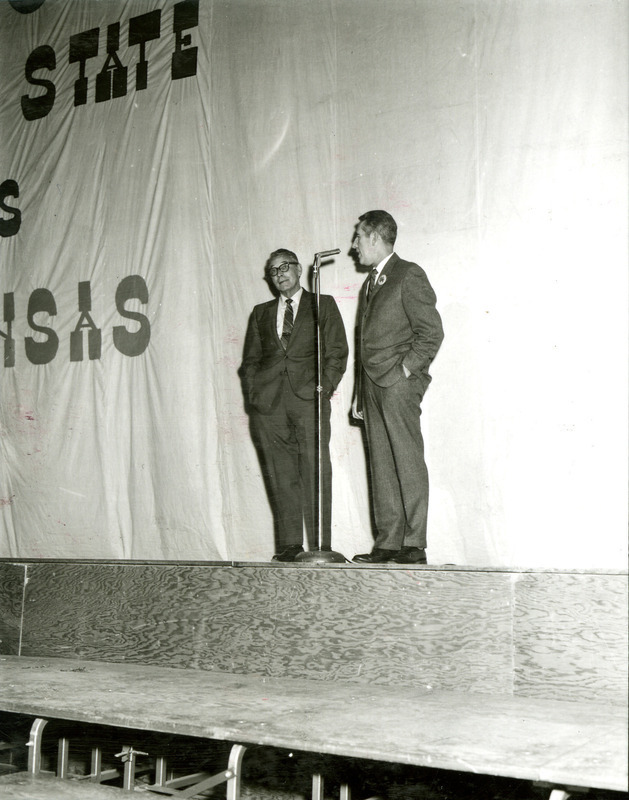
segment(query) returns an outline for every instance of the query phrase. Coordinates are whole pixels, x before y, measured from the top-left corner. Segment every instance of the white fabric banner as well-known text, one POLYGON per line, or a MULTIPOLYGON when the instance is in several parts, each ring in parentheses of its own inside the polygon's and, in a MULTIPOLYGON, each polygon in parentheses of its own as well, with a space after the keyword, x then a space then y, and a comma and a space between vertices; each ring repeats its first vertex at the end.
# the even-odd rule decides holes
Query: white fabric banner
MULTIPOLYGON (((436 292, 447 338, 435 362, 422 416, 431 478, 428 562, 496 566, 626 568, 627 402, 627 4, 621 0, 475 0, 359 0, 11 0, 0 4, 0 355, 0 556, 267 561, 274 551, 271 515, 245 412, 238 374, 247 319, 253 305, 270 298, 262 273, 267 255, 279 246, 295 250, 307 268, 317 251, 341 247, 341 253, 322 273, 322 292, 335 295, 351 342, 360 275, 348 251, 358 215, 372 208, 386 208, 399 222, 397 253, 424 266, 436 292)), ((366 463, 360 430, 347 423, 352 387, 351 364, 332 402, 333 547, 349 556, 371 549, 366 463)))

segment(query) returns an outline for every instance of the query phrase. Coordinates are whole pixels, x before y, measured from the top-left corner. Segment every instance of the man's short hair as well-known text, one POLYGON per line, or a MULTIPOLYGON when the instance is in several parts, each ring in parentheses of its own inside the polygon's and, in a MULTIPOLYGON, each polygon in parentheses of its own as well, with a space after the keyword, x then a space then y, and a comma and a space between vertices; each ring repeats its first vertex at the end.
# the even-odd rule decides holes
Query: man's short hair
POLYGON ((365 229, 369 232, 376 231, 381 237, 383 241, 393 246, 396 240, 397 234, 397 225, 394 219, 388 212, 381 210, 373 210, 367 212, 359 217, 359 221, 363 223, 365 229))
POLYGON ((299 263, 299 260, 294 252, 284 248, 279 248, 271 253, 268 259, 265 269, 268 269, 271 263, 275 258, 280 257, 287 261, 299 263))

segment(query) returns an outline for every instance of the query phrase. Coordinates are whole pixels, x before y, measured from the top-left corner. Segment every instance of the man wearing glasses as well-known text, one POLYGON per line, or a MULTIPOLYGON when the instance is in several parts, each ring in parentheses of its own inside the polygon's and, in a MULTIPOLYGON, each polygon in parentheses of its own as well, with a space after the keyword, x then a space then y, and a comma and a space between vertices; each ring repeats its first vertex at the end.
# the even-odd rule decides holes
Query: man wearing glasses
MULTIPOLYGON (((250 317, 240 372, 255 443, 259 453, 270 502, 274 514, 276 550, 273 560, 291 562, 303 551, 303 528, 305 520, 310 545, 316 543, 318 498, 316 480, 318 472, 317 435, 317 363, 316 296, 300 286, 302 267, 293 251, 280 249, 270 254, 265 273, 276 299, 255 306, 250 317)), ((320 294, 321 400, 320 443, 322 486, 321 548, 329 550, 331 538, 331 466, 329 452, 330 426, 330 399, 346 369, 348 348, 344 325, 334 297, 320 294)))

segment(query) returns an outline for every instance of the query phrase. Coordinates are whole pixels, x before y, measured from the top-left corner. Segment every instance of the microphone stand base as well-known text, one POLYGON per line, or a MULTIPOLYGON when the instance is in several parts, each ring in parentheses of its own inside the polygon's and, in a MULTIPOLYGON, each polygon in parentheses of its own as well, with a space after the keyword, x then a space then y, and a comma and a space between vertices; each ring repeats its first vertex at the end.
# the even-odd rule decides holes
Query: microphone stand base
POLYGON ((316 564, 333 563, 346 563, 348 560, 341 553, 330 550, 313 550, 300 553, 295 557, 295 562, 316 564))

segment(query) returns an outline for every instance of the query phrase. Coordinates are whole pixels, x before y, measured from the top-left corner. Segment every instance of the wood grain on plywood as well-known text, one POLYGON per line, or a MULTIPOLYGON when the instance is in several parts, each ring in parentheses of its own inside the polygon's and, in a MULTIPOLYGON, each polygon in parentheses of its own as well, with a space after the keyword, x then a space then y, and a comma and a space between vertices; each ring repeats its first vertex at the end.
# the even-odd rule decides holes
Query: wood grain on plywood
POLYGON ((6 654, 15 655, 19 653, 21 621, 22 615, 23 591, 25 580, 26 567, 20 564, 0 563, 0 654, 6 654))
POLYGON ((290 677, 488 692, 512 692, 512 588, 510 576, 500 573, 432 572, 428 570, 291 570, 257 567, 37 564, 29 567, 22 654, 72 657, 290 677))
POLYGON ((627 575, 564 574, 538 572, 519 576, 515 584, 514 640, 515 644, 515 693, 524 695, 560 699, 582 699, 626 703, 628 679, 627 669, 628 639, 627 596, 627 575))

